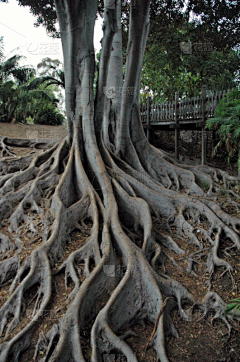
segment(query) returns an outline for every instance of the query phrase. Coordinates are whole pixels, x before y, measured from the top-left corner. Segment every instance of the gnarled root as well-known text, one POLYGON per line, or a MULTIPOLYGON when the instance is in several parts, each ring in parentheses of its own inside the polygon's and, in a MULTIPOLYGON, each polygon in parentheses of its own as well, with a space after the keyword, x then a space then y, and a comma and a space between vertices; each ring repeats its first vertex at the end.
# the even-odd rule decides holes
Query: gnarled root
POLYGON ((187 273, 193 273, 199 255, 207 256, 206 269, 212 276, 216 267, 223 267, 231 272, 232 266, 218 255, 222 239, 227 238, 239 249, 239 219, 226 214, 211 198, 211 193, 221 177, 227 185, 236 181, 225 173, 206 167, 201 169, 196 166, 184 166, 150 146, 144 138, 138 140, 139 134, 132 132, 131 147, 137 159, 116 156, 100 141, 98 147, 89 132, 84 142, 86 156, 84 163, 78 136, 76 131, 70 150, 65 140, 36 155, 22 158, 23 167, 18 169, 14 158, 1 160, 0 191, 1 195, 0 210, 1 225, 5 228, 0 235, 1 245, 0 280, 3 286, 11 282, 9 298, 0 310, 1 324, 1 335, 5 338, 0 347, 0 361, 11 360, 17 361, 32 342, 31 336, 51 301, 53 278, 64 274, 67 298, 62 307, 65 311, 58 321, 47 330, 40 328, 38 341, 35 346, 34 361, 42 356, 41 361, 85 361, 90 359, 95 362, 116 351, 130 361, 137 362, 137 357, 125 339, 136 335, 131 329, 134 325, 147 321, 154 327, 151 340, 157 359, 163 362, 168 361, 164 345, 164 334, 168 332, 177 338, 178 334, 171 317, 171 311, 177 307, 180 317, 188 321, 191 317, 184 308, 186 304, 200 308, 204 315, 214 311, 213 319, 220 318, 227 324, 230 333, 232 315, 224 316, 225 304, 219 296, 211 291, 211 282, 206 296, 197 302, 186 288, 166 274, 164 263, 165 255, 177 267, 174 258, 167 254, 166 249, 187 260, 187 273), (66 254, 66 247, 69 243, 69 235, 76 230, 85 235, 84 240, 78 242, 70 253, 66 254), (179 244, 179 240, 183 240, 200 248, 190 254, 179 244), (35 287, 35 294, 31 302, 27 302, 27 294, 35 287), (34 249, 22 260, 22 253, 30 245, 34 249), (210 184, 206 195, 200 185, 204 181, 210 184), (19 330, 27 313, 31 320, 19 330), (144 148, 148 155, 140 151, 144 148))

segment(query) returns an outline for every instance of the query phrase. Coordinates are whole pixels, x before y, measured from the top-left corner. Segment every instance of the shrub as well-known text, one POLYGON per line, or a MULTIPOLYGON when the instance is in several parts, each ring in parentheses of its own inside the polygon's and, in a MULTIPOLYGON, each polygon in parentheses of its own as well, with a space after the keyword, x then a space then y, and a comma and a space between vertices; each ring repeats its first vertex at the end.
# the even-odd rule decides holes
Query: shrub
POLYGON ((34 116, 34 124, 49 125, 62 125, 65 120, 64 116, 63 116, 55 106, 51 104, 45 104, 44 106, 40 108, 34 116))
POLYGON ((216 118, 208 119, 206 123, 206 128, 213 130, 218 130, 216 132, 220 139, 214 150, 215 155, 220 146, 223 146, 226 148, 228 155, 228 162, 230 162, 230 159, 235 156, 238 158, 238 166, 240 170, 240 122, 240 91, 236 89, 228 93, 225 98, 221 100, 215 112, 216 118))

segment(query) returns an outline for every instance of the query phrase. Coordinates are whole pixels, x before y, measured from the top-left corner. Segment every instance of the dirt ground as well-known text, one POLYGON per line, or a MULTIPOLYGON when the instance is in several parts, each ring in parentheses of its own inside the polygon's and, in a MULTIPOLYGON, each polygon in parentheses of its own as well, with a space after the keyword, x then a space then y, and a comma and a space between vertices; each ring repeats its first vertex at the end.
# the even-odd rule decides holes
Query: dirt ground
POLYGON ((67 128, 63 125, 59 126, 39 125, 30 125, 32 124, 24 125, 19 123, 15 124, 4 123, 0 122, 0 135, 12 138, 26 139, 43 139, 50 140, 61 139, 67 135, 67 128))
MULTIPOLYGON (((204 316, 193 308, 192 321, 188 322, 180 319, 177 309, 173 311, 172 316, 179 335, 178 339, 166 335, 167 354, 171 362, 240 362, 240 331, 238 323, 233 322, 230 338, 227 334, 228 330, 225 324, 218 320, 211 321, 211 315, 204 316)), ((33 336, 30 347, 20 358, 20 362, 29 362, 34 361, 33 356, 39 333, 48 331, 58 320, 65 311, 68 304, 67 296, 73 287, 71 283, 65 287, 64 274, 54 275, 53 296, 51 304, 33 332, 33 336)), ((210 277, 205 269, 206 261, 203 257, 196 266, 194 270, 196 276, 188 274, 186 270, 186 255, 178 256, 167 249, 163 250, 166 254, 166 273, 183 284, 197 299, 206 294, 207 290, 206 284, 210 277)), ((216 268, 212 281, 212 290, 217 292, 226 302, 239 295, 240 273, 240 253, 229 244, 226 238, 218 255, 231 263, 234 269, 232 275, 221 267, 216 268), (229 246, 229 254, 225 255, 220 251, 229 246)), ((63 138, 67 133, 65 126, 50 126, 10 124, 0 123, 0 135, 18 138, 51 139, 51 140, 63 138)), ((156 362, 156 355, 152 347, 145 351, 148 341, 154 326, 146 322, 146 325, 136 325, 132 329, 139 337, 132 336, 126 341, 136 354, 139 362, 156 362)), ((16 329, 21 330, 27 322, 35 303, 33 298, 37 291, 33 288, 32 292, 25 296, 27 308, 26 317, 16 329)), ((32 245, 23 229, 24 251, 21 258, 22 264, 26 258, 41 242, 40 238, 32 245)), ((82 332, 83 346, 83 351, 86 361, 90 361, 90 328, 82 332)), ((75 249, 79 239, 83 241, 88 236, 83 234, 76 236, 73 231, 65 251, 66 256, 75 249)), ((169 135, 155 138, 155 146, 161 146, 169 151, 172 149, 172 139, 169 135)), ((238 211, 228 205, 226 196, 224 192, 217 200, 228 213, 239 216, 238 211)), ((188 251, 187 255, 198 251, 197 247, 184 240, 178 239, 179 246, 188 251)), ((0 306, 9 298, 8 291, 9 286, 3 286, 0 290, 0 306)), ((125 357, 116 355, 114 359, 107 358, 105 362, 114 361, 126 361, 125 357)), ((223 168, 223 160, 211 159, 211 163, 223 168)), ((13 149, 20 155, 25 154, 27 149, 13 149)), ((237 172, 233 166, 229 168, 232 173, 237 172)), ((200 152, 195 150, 194 154, 195 158, 200 152)), ((39 356, 36 361, 41 361, 39 356)), ((160 266, 158 272, 162 272, 160 266)), ((126 332, 122 330, 120 334, 126 332)), ((207 221, 203 220, 203 224, 207 221)))
MULTIPOLYGON (((207 164, 214 167, 221 168, 228 171, 231 174, 237 175, 237 164, 236 166, 237 159, 232 158, 228 164, 227 157, 228 153, 224 148, 218 149, 218 150, 215 156, 213 156, 214 146, 218 143, 219 139, 215 133, 211 131, 206 131, 206 138, 207 150, 206 154, 207 158, 207 164)), ((188 131, 184 130, 180 132, 179 147, 179 153, 180 157, 184 158, 185 156, 196 161, 196 158, 200 164, 201 156, 201 131, 188 131)), ((175 135, 174 131, 155 131, 152 137, 151 142, 154 146, 166 151, 167 152, 174 152, 175 146, 175 135)))

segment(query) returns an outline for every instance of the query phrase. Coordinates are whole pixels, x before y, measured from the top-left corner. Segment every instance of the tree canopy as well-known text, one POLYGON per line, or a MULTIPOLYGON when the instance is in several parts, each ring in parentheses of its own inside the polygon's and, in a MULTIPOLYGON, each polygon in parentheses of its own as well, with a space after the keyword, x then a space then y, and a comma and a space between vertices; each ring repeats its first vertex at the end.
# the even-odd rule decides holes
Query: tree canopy
POLYGON ((64 121, 64 117, 60 112, 57 107, 59 100, 55 95, 53 89, 49 88, 50 84, 60 85, 58 84, 64 85, 59 80, 52 77, 36 77, 36 70, 32 67, 20 65, 23 57, 17 54, 6 59, 2 51, 2 56, 0 59, 0 122, 17 122, 26 123, 28 119, 35 123, 42 124, 60 124, 64 121))
POLYGON ((153 92, 156 101, 173 100, 176 90, 182 96, 189 96, 198 95, 203 84, 207 85, 207 89, 213 91, 233 88, 239 84, 239 74, 240 60, 239 45, 240 41, 239 32, 239 4, 234 1, 190 1, 186 4, 176 1, 166 2, 152 1, 150 9, 151 20, 143 66, 141 85, 144 90, 153 92))
POLYGON ((178 27, 174 22, 169 22, 168 27, 157 33, 155 31, 149 34, 143 65, 141 87, 147 91, 152 91, 156 101, 173 100, 175 92, 178 91, 181 96, 190 97, 198 95, 201 90, 202 85, 207 85, 207 89, 213 91, 230 89, 239 85, 240 54, 239 50, 234 50, 228 47, 218 49, 218 34, 216 34, 216 39, 210 37, 205 33, 199 39, 197 26, 192 23, 185 22, 178 27))

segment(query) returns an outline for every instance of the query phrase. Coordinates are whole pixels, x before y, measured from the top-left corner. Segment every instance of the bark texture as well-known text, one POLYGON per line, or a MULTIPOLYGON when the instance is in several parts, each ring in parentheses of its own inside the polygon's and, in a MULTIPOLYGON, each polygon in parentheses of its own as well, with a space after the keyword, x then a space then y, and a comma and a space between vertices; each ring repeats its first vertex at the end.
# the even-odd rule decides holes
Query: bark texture
MULTIPOLYGON (((80 362, 89 361, 96 362, 107 361, 106 356, 117 351, 128 361, 137 362, 136 354, 128 345, 126 339, 133 334, 131 327, 147 321, 153 324, 153 332, 149 340, 156 353, 156 359, 164 362, 168 361, 165 349, 164 335, 167 331, 177 338, 178 333, 172 321, 171 310, 178 308, 180 317, 188 320, 191 316, 185 312, 185 305, 195 306, 205 315, 209 312, 227 324, 230 334, 232 317, 240 319, 238 314, 225 316, 225 302, 211 290, 211 277, 208 286, 209 290, 205 297, 196 301, 188 290, 165 273, 163 246, 181 256, 187 252, 178 245, 178 240, 183 238, 199 247, 198 255, 207 255, 206 269, 212 276, 215 267, 222 267, 231 272, 232 266, 217 255, 221 241, 227 237, 239 251, 240 222, 238 218, 228 215, 214 202, 213 197, 218 194, 221 181, 230 197, 240 200, 233 188, 239 181, 225 172, 210 167, 181 164, 172 157, 149 144, 142 128, 139 112, 139 93, 141 69, 149 23, 149 1, 137 0, 132 3, 128 47, 128 54, 124 84, 126 93, 112 97, 106 96, 105 87, 122 87, 121 37, 120 26, 120 2, 106 2, 103 40, 96 99, 93 94, 94 63, 93 33, 98 0, 55 0, 62 40, 66 75, 66 103, 68 119, 68 137, 59 144, 48 144, 44 142, 35 145, 23 140, 0 139, 2 154, 0 161, 0 221, 2 229, 0 236, 0 280, 2 286, 10 285, 9 297, 0 310, 0 333, 4 340, 0 346, 0 361, 19 361, 23 353, 31 346, 36 327, 51 303, 55 275, 65 275, 67 299, 57 323, 47 330, 43 328, 39 331, 33 359, 37 361, 80 362), (42 152, 19 158, 14 155, 11 146, 31 146, 43 148, 42 152), (68 254, 69 236, 77 230, 86 237, 77 242, 75 250, 68 254), (23 261, 20 256, 25 246, 24 241, 26 233, 31 235, 31 244, 36 246, 23 261), (202 242, 197 238, 195 224, 201 222, 204 217, 207 227, 198 227, 202 236, 202 242), (28 302, 28 293, 34 289, 36 295, 28 302), (29 314, 28 323, 22 326, 22 322, 29 314), (134 94, 127 94, 127 88, 134 90, 134 94), (91 356, 86 353, 86 344, 91 351, 91 356), (86 329, 90 332, 86 343, 86 329)), ((194 263, 198 261, 196 255, 187 255, 187 272, 194 273, 194 263)))

